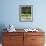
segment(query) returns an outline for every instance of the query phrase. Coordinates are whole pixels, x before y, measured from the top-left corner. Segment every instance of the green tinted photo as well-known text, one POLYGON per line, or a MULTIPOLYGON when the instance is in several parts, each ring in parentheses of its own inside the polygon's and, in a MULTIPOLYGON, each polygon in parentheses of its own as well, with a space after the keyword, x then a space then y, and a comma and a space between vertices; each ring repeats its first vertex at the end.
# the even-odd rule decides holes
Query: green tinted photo
POLYGON ((28 22, 32 21, 32 6, 31 5, 29 6, 24 6, 20 7, 20 11, 21 9, 20 14, 20 20, 22 21, 26 21, 24 22, 28 21, 26 22, 30 21, 28 22))

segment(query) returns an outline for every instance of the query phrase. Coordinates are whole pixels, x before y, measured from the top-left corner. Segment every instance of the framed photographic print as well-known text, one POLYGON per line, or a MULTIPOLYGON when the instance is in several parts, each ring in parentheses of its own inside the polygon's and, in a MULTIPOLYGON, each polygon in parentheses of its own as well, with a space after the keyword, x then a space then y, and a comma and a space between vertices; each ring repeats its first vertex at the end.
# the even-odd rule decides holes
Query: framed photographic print
POLYGON ((25 22, 31 22, 33 18, 32 11, 32 5, 20 5, 19 12, 20 16, 19 17, 20 21, 25 22))

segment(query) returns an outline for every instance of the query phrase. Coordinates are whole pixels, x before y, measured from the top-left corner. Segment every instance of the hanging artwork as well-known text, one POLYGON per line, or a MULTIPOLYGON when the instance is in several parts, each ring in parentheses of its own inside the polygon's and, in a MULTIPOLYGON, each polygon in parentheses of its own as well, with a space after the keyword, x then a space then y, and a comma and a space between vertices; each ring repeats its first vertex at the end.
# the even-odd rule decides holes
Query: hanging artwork
POLYGON ((20 11, 19 9, 20 16, 19 17, 20 21, 25 22, 31 22, 33 18, 32 11, 32 5, 20 5, 20 9, 19 7, 20 11))

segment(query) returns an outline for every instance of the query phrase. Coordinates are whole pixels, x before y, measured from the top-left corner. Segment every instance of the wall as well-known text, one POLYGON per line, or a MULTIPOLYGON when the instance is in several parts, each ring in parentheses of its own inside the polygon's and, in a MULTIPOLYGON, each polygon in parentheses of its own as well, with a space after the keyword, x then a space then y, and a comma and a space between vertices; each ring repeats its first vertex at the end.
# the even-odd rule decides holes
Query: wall
POLYGON ((46 0, 42 1, 44 0, 1 0, 1 9, 0 22, 0 26, 2 24, 6 26, 10 24, 12 24, 17 28, 27 28, 31 27, 29 28, 34 27, 39 27, 44 29, 45 32, 46 24, 46 20, 45 22, 46 18, 46 7, 45 3, 46 5, 46 0), (31 5, 29 4, 33 5, 33 21, 31 22, 20 22, 19 19, 19 5, 31 5))

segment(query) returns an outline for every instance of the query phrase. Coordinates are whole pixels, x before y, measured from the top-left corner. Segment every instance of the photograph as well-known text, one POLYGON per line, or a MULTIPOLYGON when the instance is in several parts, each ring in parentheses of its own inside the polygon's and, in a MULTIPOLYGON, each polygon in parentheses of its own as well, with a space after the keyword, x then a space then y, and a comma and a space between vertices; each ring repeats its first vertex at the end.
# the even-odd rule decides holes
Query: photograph
POLYGON ((20 17, 19 15, 20 19, 20 21, 25 22, 30 22, 34 20, 32 20, 33 18, 33 14, 32 9, 32 5, 20 5, 20 9, 19 13, 20 17))

